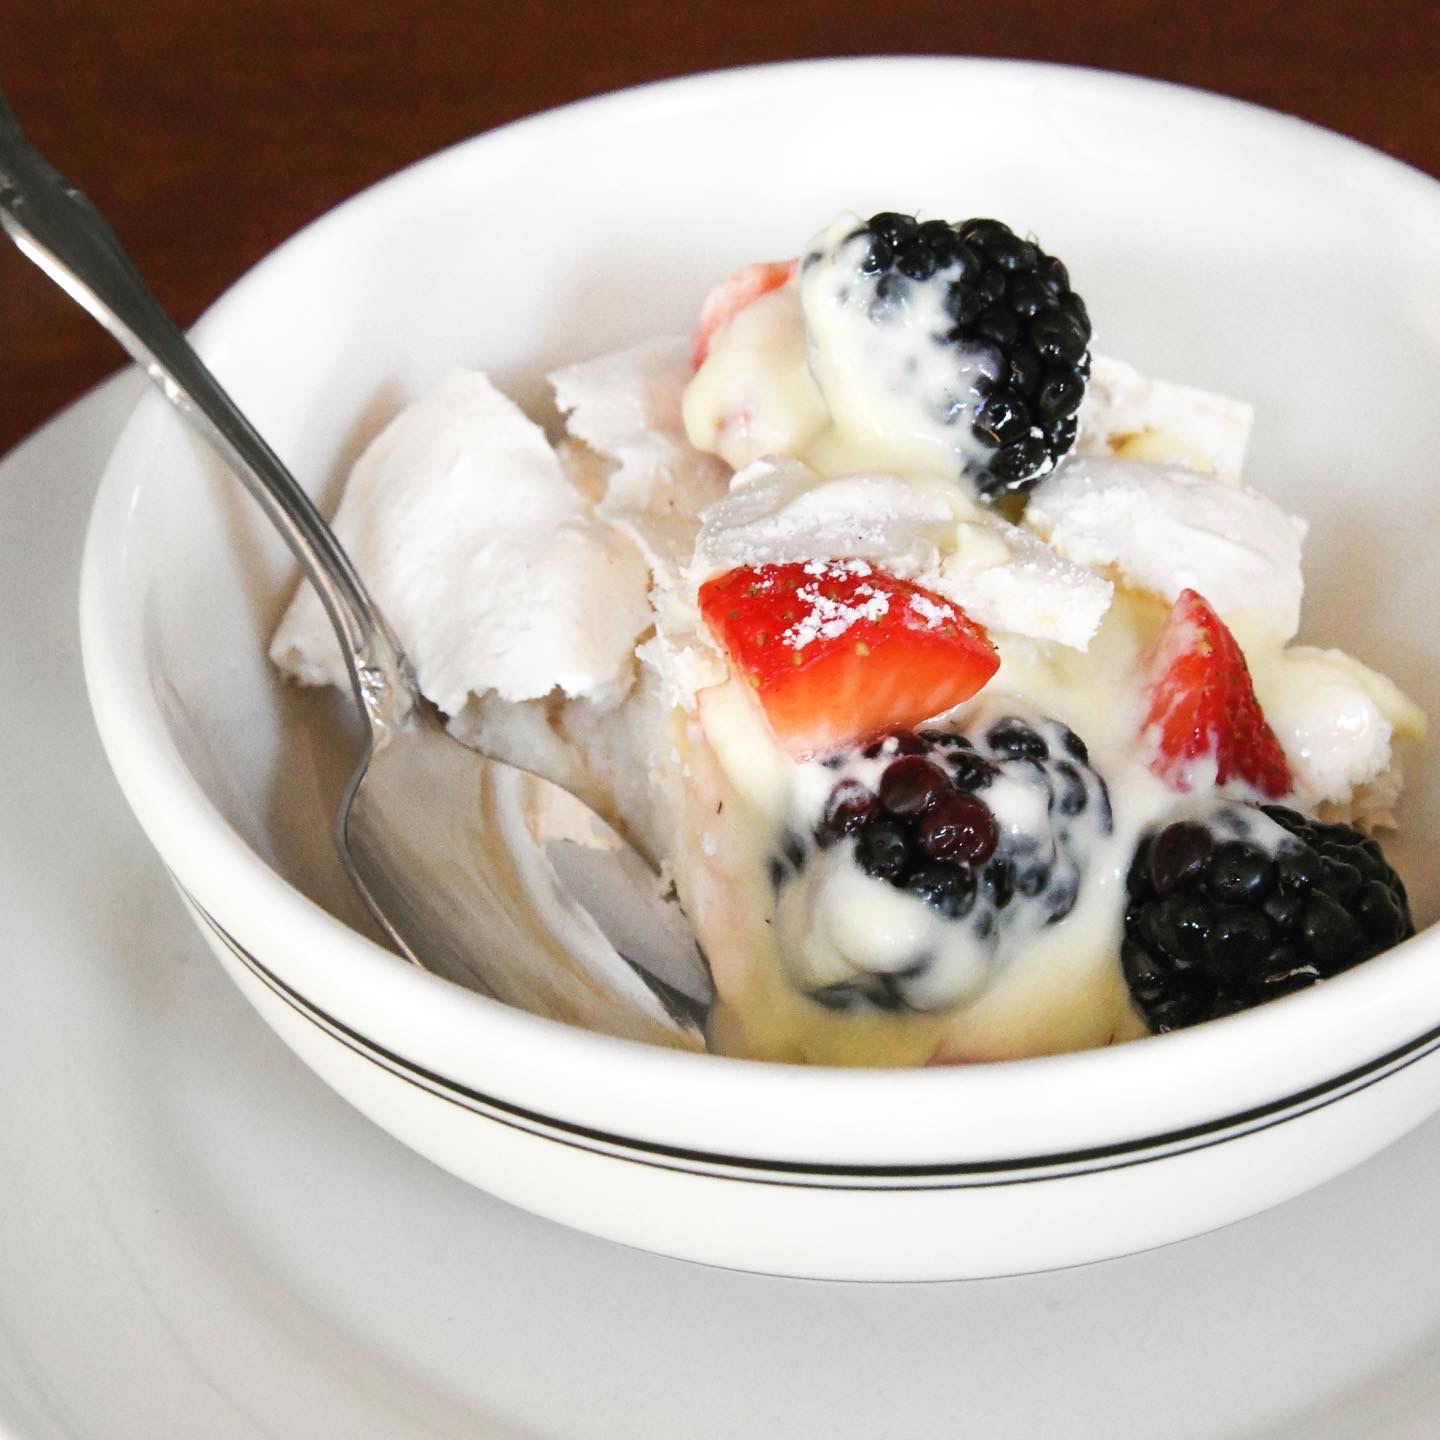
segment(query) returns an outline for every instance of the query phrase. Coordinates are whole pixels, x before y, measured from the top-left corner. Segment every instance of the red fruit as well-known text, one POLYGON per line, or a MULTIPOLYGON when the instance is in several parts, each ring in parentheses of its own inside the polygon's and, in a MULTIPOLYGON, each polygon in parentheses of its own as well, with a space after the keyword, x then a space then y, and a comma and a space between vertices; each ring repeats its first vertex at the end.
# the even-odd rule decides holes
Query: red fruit
POLYGON ((1189 790, 1196 763, 1213 763, 1217 785, 1239 780, 1271 799, 1287 795, 1293 786, 1291 772, 1281 744, 1262 713, 1243 653, 1220 617, 1198 592, 1187 589, 1177 598, 1157 638, 1151 658, 1150 706, 1140 734, 1153 745, 1149 767, 1175 790, 1189 790))
POLYGON ((745 266, 712 290, 702 305, 698 326, 693 342, 693 362, 696 369, 705 361, 712 336, 745 307, 786 283, 795 273, 797 261, 792 259, 784 262, 758 262, 745 266))
POLYGON ((1000 660, 983 629, 946 598, 854 559, 740 567, 702 584, 699 595, 701 613, 733 664, 752 684, 780 745, 800 757, 840 748, 890 729, 912 727, 975 695, 996 671, 1000 660))

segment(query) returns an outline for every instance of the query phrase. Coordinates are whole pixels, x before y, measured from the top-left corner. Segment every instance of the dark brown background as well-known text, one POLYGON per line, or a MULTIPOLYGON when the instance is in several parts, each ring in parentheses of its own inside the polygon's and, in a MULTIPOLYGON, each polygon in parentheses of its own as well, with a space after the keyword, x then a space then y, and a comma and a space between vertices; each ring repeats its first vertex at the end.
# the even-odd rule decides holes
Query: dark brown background
MULTIPOLYGON (((187 325, 244 270, 295 229, 360 187, 439 147, 535 110, 612 88, 692 71, 771 59, 858 53, 972 53, 1075 62, 1181 81, 1287 110, 1366 141, 1440 176, 1440 4, 1435 0, 1329 0, 1268 4, 1255 0, 827 0, 614 0, 610 3, 504 0, 143 0, 0 0, 0 83, 36 143, 101 206, 164 302, 187 325)), ((119 363, 113 344, 7 245, 0 245, 0 454, 119 363)))

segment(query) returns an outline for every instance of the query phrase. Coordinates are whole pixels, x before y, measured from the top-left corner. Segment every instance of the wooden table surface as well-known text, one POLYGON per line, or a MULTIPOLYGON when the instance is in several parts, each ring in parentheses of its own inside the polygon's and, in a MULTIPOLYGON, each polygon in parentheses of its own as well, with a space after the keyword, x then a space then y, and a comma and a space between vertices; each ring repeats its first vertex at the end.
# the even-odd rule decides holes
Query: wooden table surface
MULTIPOLYGON (((1434 175, 1440 175, 1440 4, 1435 0, 1000 0, 906 0, 862 6, 851 0, 730 0, 714 5, 672 0, 449 0, 0 0, 0 84, 34 141, 101 206, 165 304, 186 325, 245 270, 293 231, 351 193, 431 151, 500 123, 574 98, 686 72, 774 59, 861 53, 967 53, 1074 62, 1179 81, 1286 110, 1366 141, 1434 175)), ((0 454, 119 364, 119 350, 8 245, 0 245, 0 454)))

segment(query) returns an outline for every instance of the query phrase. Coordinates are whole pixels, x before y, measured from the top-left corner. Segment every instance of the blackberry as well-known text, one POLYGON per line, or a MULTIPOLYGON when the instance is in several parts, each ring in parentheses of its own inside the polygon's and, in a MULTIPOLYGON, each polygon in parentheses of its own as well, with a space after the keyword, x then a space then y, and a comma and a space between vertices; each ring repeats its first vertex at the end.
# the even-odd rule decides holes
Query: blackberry
POLYGON ((1405 889, 1377 842, 1350 826, 1309 819, 1287 807, 1226 801, 1204 816, 1174 822, 1142 838, 1129 871, 1121 962, 1132 1000, 1156 1034, 1235 1012, 1307 986, 1359 963, 1415 933, 1405 889))
MULTIPOLYGON (((883 211, 843 235, 834 255, 845 271, 834 284, 837 303, 862 306, 874 326, 909 324, 919 329, 912 352, 901 357, 908 375, 926 374, 929 388, 916 397, 931 419, 952 430, 951 444, 982 496, 992 499, 1031 488, 1072 446, 1090 367, 1089 346, 1092 330, 1084 301, 1072 289, 1064 264, 996 219, 973 218, 957 224, 883 211), (934 345, 951 361, 937 370, 929 352, 934 345)), ((878 381, 891 392, 901 391, 906 380, 898 371, 878 381)), ((805 258, 807 269, 827 258, 818 248, 805 258)))
MULTIPOLYGON (((954 1003, 984 970, 1007 927, 1039 928, 1062 920, 1076 904, 1092 838, 1112 830, 1108 793, 1077 735, 1055 720, 1012 716, 990 720, 970 735, 933 729, 896 731, 825 763, 836 774, 811 836, 813 851, 797 866, 777 861, 771 872, 783 886, 808 876, 821 886, 855 870, 887 884, 947 922, 946 939, 936 942, 932 931, 914 955, 888 955, 882 968, 840 981, 803 974, 795 977, 806 994, 827 1008, 936 1009, 954 1003)), ((814 891, 796 910, 808 926, 826 898, 814 891)), ((806 953, 805 945, 786 946, 792 956, 806 953)))

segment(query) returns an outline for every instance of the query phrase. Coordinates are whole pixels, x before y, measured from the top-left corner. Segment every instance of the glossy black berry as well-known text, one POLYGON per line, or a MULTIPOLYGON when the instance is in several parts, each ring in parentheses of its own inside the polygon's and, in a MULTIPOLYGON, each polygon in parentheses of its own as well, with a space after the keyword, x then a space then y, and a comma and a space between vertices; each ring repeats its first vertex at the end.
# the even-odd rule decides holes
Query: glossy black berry
POLYGON ((1062 759, 1056 763, 1051 773, 1052 783, 1052 804, 1062 815, 1073 816, 1082 813, 1088 801, 1087 788, 1083 774, 1075 763, 1062 759))
POLYGON ((1072 291, 1065 265, 996 219, 977 218, 954 224, 883 211, 862 224, 851 236, 866 241, 859 269, 877 280, 869 317, 882 324, 908 305, 912 285, 942 287, 941 305, 952 326, 934 340, 953 346, 965 363, 959 372, 970 377, 936 412, 946 423, 967 426, 981 453, 966 464, 982 496, 991 499, 1028 489, 1073 447, 1077 430, 1072 420, 1081 403, 1089 370, 1090 319, 1083 299, 1072 291))
POLYGON ((947 919, 960 919, 968 915, 974 903, 977 886, 974 872, 966 867, 947 864, 930 864, 917 867, 904 881, 904 888, 924 901, 947 919))
POLYGON ((1078 423, 1074 415, 1047 422, 1041 427, 1046 443, 1054 451, 1065 453, 1072 447, 1078 433, 1078 423))
POLYGON ((1046 421, 1062 420, 1072 415, 1078 410, 1084 395, 1084 382, 1074 371, 1061 369, 1050 372, 1040 386, 1035 399, 1036 407, 1041 418, 1046 421))
POLYGON ((940 801, 923 816, 917 830, 917 847, 921 854, 931 859, 969 866, 981 863, 994 852, 999 837, 994 815, 984 802, 972 793, 954 791, 940 801))
POLYGON ((893 212, 881 212, 871 217, 866 227, 873 235, 890 244, 894 245, 914 235, 919 228, 914 216, 893 212))
POLYGON ((1021 483, 1028 477, 1037 476, 1048 452, 1043 432, 1037 429, 1020 439, 1011 442, 998 449, 990 460, 987 473, 993 483, 994 492, 1015 491, 1026 487, 1021 483))
POLYGON ((1169 1030, 1230 1014, 1311 984, 1353 966, 1414 933, 1403 885, 1375 841, 1352 827, 1311 820, 1290 808, 1222 802, 1205 814, 1166 826, 1142 839, 1126 878, 1129 897, 1120 962, 1134 1003, 1153 1032, 1169 1030))
POLYGON ((1008 352, 1009 373, 1007 378, 1010 388, 1028 399, 1038 401, 1037 392, 1045 376, 1044 364, 1037 351, 1026 345, 1017 345, 1008 352))
POLYGON ((1207 891, 1211 898, 1221 903, 1257 906, 1266 899, 1275 885, 1276 867, 1270 856, 1253 845, 1238 841, 1227 841, 1216 847, 1210 859, 1207 880, 1207 891))
POLYGON ((929 742, 914 732, 902 729, 898 729, 879 737, 867 744, 862 753, 869 759, 880 755, 925 754, 931 748, 929 742))
POLYGON ((1023 720, 1015 717, 1008 717, 996 723, 989 731, 986 738, 993 751, 1008 757, 1027 758, 1044 761, 1049 755, 1049 745, 1034 728, 1023 720))
POLYGON ((974 752, 963 752, 947 756, 947 764, 954 785, 960 790, 980 791, 992 782, 998 772, 995 764, 974 752))
MULTIPOLYGON (((993 300, 977 318, 971 327, 975 335, 991 341, 1006 352, 1019 344, 1022 336, 1022 321, 1001 303, 993 300)), ((1003 298, 1003 282, 997 281, 990 290, 1001 290, 1003 298)))
POLYGON ((903 242, 894 251, 894 266, 903 274, 915 280, 929 280, 942 262, 942 257, 936 253, 936 248, 918 235, 914 238, 903 242))
POLYGON ((912 848, 907 830, 893 820, 880 819, 862 829, 856 841, 855 854, 857 862, 867 874, 884 879, 899 880, 909 867, 912 856, 912 848))
POLYGON ((1196 881, 1204 874, 1215 845, 1214 837, 1208 828, 1196 822, 1182 821, 1168 826, 1156 836, 1149 852, 1149 882, 1155 893, 1162 896, 1196 881))
POLYGON ((1010 306, 1014 314, 1022 320, 1027 320, 1049 308, 1053 297, 1048 288, 1032 274, 1018 278, 1008 287, 1010 306))
POLYGON ((828 798, 820 826, 817 830, 817 838, 822 845, 832 843, 841 837, 855 832, 876 816, 879 809, 879 800, 871 791, 854 779, 844 779, 836 786, 828 798))
MULTIPOLYGON (((987 310, 989 302, 986 296, 975 283, 968 281, 958 281, 952 284, 946 299, 946 310, 958 327, 949 337, 956 342, 963 341, 967 329, 987 310)), ((1036 358, 1038 364, 1038 352, 1036 358)))
POLYGON ((938 765, 918 754, 907 754, 899 757, 886 767, 881 777, 877 797, 880 805, 892 816, 917 816, 933 808, 952 788, 948 775, 938 765))
POLYGON ((992 391, 976 412, 975 426, 991 438, 997 447, 1025 437, 1031 428, 1032 418, 1030 408, 1021 395, 1008 387, 1001 387, 992 391))

